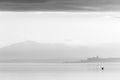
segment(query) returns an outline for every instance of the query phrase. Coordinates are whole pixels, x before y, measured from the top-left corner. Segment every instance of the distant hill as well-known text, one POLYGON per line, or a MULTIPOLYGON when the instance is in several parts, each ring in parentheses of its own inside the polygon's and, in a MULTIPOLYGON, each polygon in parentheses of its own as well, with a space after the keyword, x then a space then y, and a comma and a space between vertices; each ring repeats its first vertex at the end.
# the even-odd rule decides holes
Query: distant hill
POLYGON ((49 62, 50 59, 52 62, 56 62, 56 61, 58 62, 62 60, 71 58, 75 55, 80 55, 80 52, 79 51, 82 51, 82 49, 85 49, 81 47, 81 49, 81 50, 80 49, 80 48, 77 48, 63 44, 55 44, 43 43, 39 43, 31 41, 27 41, 18 43, 5 47, 1 48, 0 51, 0 61, 3 62, 42 62, 40 61, 47 62, 45 61, 49 62))
POLYGON ((86 58, 95 56, 99 55, 97 56, 107 57, 107 58, 111 57, 115 58, 116 57, 120 57, 119 52, 120 54, 120 46, 118 45, 112 45, 112 47, 110 43, 108 47, 107 45, 109 44, 104 45, 92 46, 76 46, 64 44, 60 43, 61 44, 55 43, 41 43, 30 41, 27 41, 23 42, 17 43, 1 48, 0 49, 0 62, 61 62, 73 60, 81 60, 82 57, 88 57, 86 58))

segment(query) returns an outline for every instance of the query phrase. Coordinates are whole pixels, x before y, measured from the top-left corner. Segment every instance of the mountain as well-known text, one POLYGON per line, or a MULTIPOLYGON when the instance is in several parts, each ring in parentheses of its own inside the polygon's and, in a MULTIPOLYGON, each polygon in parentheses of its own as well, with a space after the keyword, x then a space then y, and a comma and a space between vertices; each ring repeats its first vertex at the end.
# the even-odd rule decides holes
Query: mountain
POLYGON ((120 1, 118 0, 0 0, 0 10, 2 11, 6 10, 4 11, 111 11, 111 10, 115 11, 115 10, 119 11, 120 9, 118 8, 120 8, 119 4, 120 6, 120 1))
MULTIPOLYGON (((60 61, 62 58, 62 60, 72 58, 75 54, 75 56, 78 55, 76 56, 80 55, 79 50, 79 48, 77 48, 63 44, 56 44, 56 43, 54 44, 50 43, 52 44, 46 43, 39 43, 31 41, 24 41, 26 42, 22 42, 10 45, 11 46, 4 47, 0 49, 0 61, 5 61, 9 62, 16 61, 37 61, 41 60, 39 61, 44 60, 52 60, 52 61, 57 59, 58 60, 60 61)), ((83 48, 81 46, 80 50, 81 49, 80 51, 82 51, 83 48)))
POLYGON ((64 44, 60 43, 61 44, 55 43, 41 43, 30 41, 27 41, 23 42, 17 43, 1 48, 0 49, 0 62, 61 62, 69 60, 79 60, 83 57, 88 57, 86 58, 96 56, 109 57, 107 58, 112 57, 120 57, 119 52, 120 54, 120 46, 118 45, 113 45, 109 44, 109 47, 107 46, 108 44, 105 46, 106 45, 89 46, 76 46, 64 44))

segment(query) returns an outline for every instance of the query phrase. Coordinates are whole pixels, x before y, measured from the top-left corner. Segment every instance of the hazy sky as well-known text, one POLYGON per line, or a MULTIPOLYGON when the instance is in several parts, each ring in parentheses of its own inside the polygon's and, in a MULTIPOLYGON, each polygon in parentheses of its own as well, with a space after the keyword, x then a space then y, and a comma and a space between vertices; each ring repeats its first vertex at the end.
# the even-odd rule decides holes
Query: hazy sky
POLYGON ((0 15, 0 47, 15 43, 23 41, 30 40, 39 42, 44 43, 42 42, 53 43, 67 43, 71 44, 90 45, 102 43, 120 43, 120 15, 119 15, 120 13, 114 12, 115 13, 105 12, 78 12, 73 13, 69 12, 65 13, 66 12, 35 12, 37 13, 29 12, 1 12, 0 15))

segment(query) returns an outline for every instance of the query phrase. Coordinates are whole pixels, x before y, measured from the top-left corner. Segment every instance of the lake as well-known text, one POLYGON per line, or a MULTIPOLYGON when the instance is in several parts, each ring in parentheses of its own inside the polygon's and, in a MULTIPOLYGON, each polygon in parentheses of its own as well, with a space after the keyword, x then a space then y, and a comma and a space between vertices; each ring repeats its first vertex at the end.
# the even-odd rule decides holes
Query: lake
POLYGON ((119 73, 120 75, 120 63, 1 63, 0 66, 0 80, 91 80, 89 79, 94 80, 104 80, 102 79, 107 80, 105 79, 114 80, 119 80, 120 78, 119 73), (101 67, 104 67, 104 70, 101 70, 101 67))

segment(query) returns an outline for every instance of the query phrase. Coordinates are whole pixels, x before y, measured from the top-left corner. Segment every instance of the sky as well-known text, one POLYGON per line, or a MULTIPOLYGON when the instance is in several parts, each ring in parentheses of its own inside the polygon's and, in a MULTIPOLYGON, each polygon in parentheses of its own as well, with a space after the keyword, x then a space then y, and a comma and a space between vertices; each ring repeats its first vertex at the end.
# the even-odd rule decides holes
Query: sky
POLYGON ((0 0, 0 11, 120 11, 120 0, 0 0))
POLYGON ((16 43, 29 40, 30 41, 34 41, 42 43, 63 43, 75 45, 94 45, 104 43, 120 43, 120 17, 119 12, 0 12, 0 47, 1 47, 16 43))

